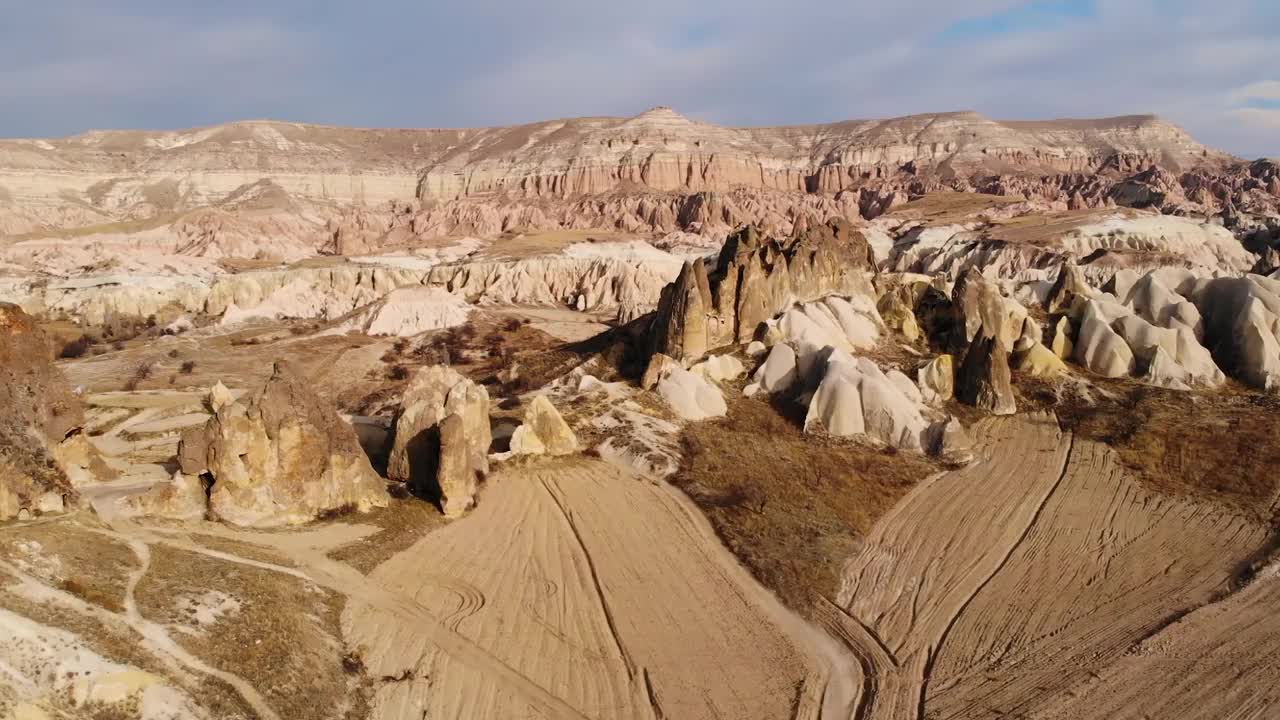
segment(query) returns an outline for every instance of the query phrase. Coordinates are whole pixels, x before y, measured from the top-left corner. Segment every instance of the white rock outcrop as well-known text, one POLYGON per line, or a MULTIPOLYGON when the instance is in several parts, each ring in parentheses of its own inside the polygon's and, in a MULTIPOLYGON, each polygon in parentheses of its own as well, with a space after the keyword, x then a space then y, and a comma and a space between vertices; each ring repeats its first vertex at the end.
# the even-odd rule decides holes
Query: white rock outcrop
POLYGON ((541 394, 534 397, 525 413, 523 423, 512 434, 510 444, 510 452, 517 455, 527 454, 540 455, 544 454, 555 456, 573 454, 580 450, 578 438, 565 420, 547 397, 541 394))
POLYGON ((434 287, 413 286, 398 288, 353 313, 327 332, 332 335, 355 331, 372 336, 386 336, 409 337, 425 332, 443 329, 464 324, 470 315, 471 307, 461 298, 441 288, 434 287))
POLYGON ((704 377, 676 366, 672 366, 657 384, 658 393, 675 414, 682 419, 692 421, 724 416, 727 411, 727 405, 719 389, 704 377))
MULTIPOLYGON (((930 420, 924 414, 929 411, 924 404, 916 384, 899 372, 891 370, 887 374, 868 358, 854 358, 837 349, 826 360, 821 379, 809 402, 805 422, 805 432, 822 431, 840 437, 863 436, 895 448, 921 452, 940 452, 942 436, 948 425, 948 418, 940 417, 930 420)), ((956 441, 957 436, 953 430, 950 451, 959 451, 956 441)))

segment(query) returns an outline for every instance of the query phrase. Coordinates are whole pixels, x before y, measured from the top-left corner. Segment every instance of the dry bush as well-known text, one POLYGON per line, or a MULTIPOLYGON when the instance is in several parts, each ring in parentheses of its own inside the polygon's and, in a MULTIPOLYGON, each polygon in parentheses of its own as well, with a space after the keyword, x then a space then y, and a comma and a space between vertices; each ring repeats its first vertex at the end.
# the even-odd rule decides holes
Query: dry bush
POLYGON ((385 375, 388 380, 397 381, 407 380, 410 375, 409 369, 403 365, 398 364, 387 368, 385 375))
POLYGON ((97 341, 97 338, 87 334, 83 334, 78 338, 66 343, 62 347, 59 353, 59 357, 65 359, 73 359, 83 357, 97 341))
POLYGON ((135 366, 133 373, 125 385, 125 389, 131 392, 136 390, 142 381, 149 379, 153 375, 154 365, 153 361, 144 361, 135 366))
POLYGON ((190 375, 193 371, 196 366, 196 361, 192 360, 187 360, 182 363, 180 370, 181 374, 186 375, 190 375))
POLYGON ((167 354, 167 357, 171 358, 176 359, 180 354, 179 350, 175 348, 170 350, 167 354))
POLYGON ((1072 392, 1062 392, 1046 384, 1020 383, 1030 405, 1055 411, 1062 428, 1113 447, 1124 465, 1145 485, 1164 493, 1212 499, 1239 508, 1264 523, 1280 523, 1280 507, 1270 507, 1280 481, 1275 469, 1280 463, 1280 437, 1276 432, 1280 398, 1248 390, 1233 383, 1216 391, 1178 392, 1126 380, 1108 381, 1095 377, 1095 384, 1114 398, 1089 401, 1072 392))
POLYGON ((938 469, 936 465, 922 455, 907 452, 895 453, 834 438, 804 435, 794 422, 763 400, 733 398, 726 418, 687 424, 682 435, 685 464, 672 480, 702 508, 725 543, 764 584, 794 609, 807 614, 819 597, 833 598, 838 588, 840 567, 872 525, 919 481, 938 469))

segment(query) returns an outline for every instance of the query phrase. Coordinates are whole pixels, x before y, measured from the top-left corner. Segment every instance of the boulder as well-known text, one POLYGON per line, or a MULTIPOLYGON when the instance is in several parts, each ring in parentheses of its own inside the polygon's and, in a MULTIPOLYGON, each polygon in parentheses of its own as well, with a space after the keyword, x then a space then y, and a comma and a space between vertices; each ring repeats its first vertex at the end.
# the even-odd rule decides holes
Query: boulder
POLYGON ((909 343, 914 343, 921 337, 921 331, 913 310, 914 298, 910 287, 899 287, 884 294, 877 303, 877 310, 885 325, 890 329, 900 332, 909 343))
POLYGON ((1081 269, 1073 263, 1068 261, 1060 267, 1057 279, 1050 290, 1045 305, 1046 311, 1050 313, 1066 312, 1076 305, 1093 297, 1097 293, 1088 283, 1081 269))
POLYGON ((720 391, 703 377, 678 367, 673 367, 658 384, 658 393, 677 416, 685 420, 695 421, 726 415, 727 406, 720 391))
POLYGON ((945 420, 935 423, 930 429, 931 443, 928 451, 948 465, 964 465, 970 463, 974 459, 972 438, 957 418, 950 417, 945 420))
POLYGON ((797 380, 797 356, 794 350, 784 342, 773 346, 766 360, 757 370, 753 377, 754 383, 758 384, 760 389, 768 394, 783 391, 789 388, 797 380))
POLYGON ((1035 345, 1043 343, 1043 332, 1039 322, 1029 316, 1024 320, 1022 332, 1013 347, 1013 352, 1025 352, 1035 345))
POLYGON ((924 402, 931 405, 941 404, 951 399, 954 394, 954 365, 953 356, 943 353, 919 368, 917 372, 917 382, 924 402))
POLYGON ((430 366, 418 369, 404 393, 395 426, 395 437, 388 463, 388 476, 392 479, 407 482, 414 494, 439 503, 446 516, 457 517, 474 503, 475 475, 488 473, 488 452, 492 442, 487 391, 448 366, 430 366), (460 432, 450 436, 456 445, 447 447, 441 424, 449 415, 457 415, 462 424, 460 432), (447 467, 440 464, 446 452, 454 456, 447 467))
POLYGON ((663 290, 651 328, 650 342, 653 354, 664 354, 679 360, 690 360, 700 358, 709 348, 708 315, 712 308, 712 298, 704 262, 700 260, 686 262, 677 279, 663 290))
POLYGON ((821 379, 809 402, 804 425, 806 432, 822 431, 835 436, 864 436, 893 447, 908 450, 924 451, 928 442, 929 423, 922 416, 920 398, 914 384, 904 376, 896 379, 880 370, 874 363, 864 358, 853 359, 845 353, 836 350, 828 359, 821 379))
POLYGON ((664 354, 658 353, 650 357, 648 365, 641 379, 641 387, 645 390, 650 390, 657 386, 659 382, 672 368, 679 367, 679 364, 672 358, 664 354))
POLYGON ((1079 334, 1074 348, 1076 361, 1091 372, 1110 378, 1123 377, 1132 374, 1135 368, 1135 360, 1133 352, 1125 341, 1111 326, 1112 321, 1124 316, 1126 309, 1097 299, 1087 301, 1081 321, 1079 334))
POLYGON ((1188 374, 1162 347, 1157 346, 1148 362, 1147 369, 1142 379, 1149 384, 1176 390, 1190 390, 1188 374))
POLYGON ((856 296, 849 298, 830 296, 817 301, 799 304, 785 311, 775 320, 770 320, 768 325, 779 327, 783 339, 797 347, 810 346, 818 349, 831 347, 851 352, 873 348, 878 344, 884 324, 875 308, 867 298, 856 296))
POLYGON ((1074 350, 1074 344, 1072 340, 1073 335, 1073 331, 1069 317, 1063 316, 1055 323, 1053 337, 1051 342, 1050 349, 1055 355, 1061 359, 1066 359, 1072 357, 1074 350))
POLYGON ((1016 413, 1016 403, 1012 388, 1008 358, 1009 352, 999 337, 980 331, 970 344, 956 374, 956 396, 960 401, 999 415, 1016 413))
POLYGON ((1019 353, 1016 365, 1018 370, 1033 377, 1053 377, 1067 372, 1067 366, 1060 358, 1044 345, 1037 343, 1024 352, 1019 353))
POLYGON ((510 449, 515 454, 537 454, 564 455, 576 453, 580 448, 577 437, 555 407, 544 394, 535 396, 525 414, 523 424, 515 430, 511 438, 510 449))
POLYGON ((690 371, 701 376, 710 381, 721 382, 738 378, 746 371, 741 361, 730 355, 711 355, 705 360, 690 367, 690 371))
POLYGON ((153 517, 181 521, 191 521, 203 519, 208 511, 208 501, 204 484, 199 477, 176 471, 169 482, 159 484, 142 494, 128 497, 123 502, 132 513, 153 517))
POLYGON ((1270 390, 1280 388, 1280 282, 1252 274, 1243 278, 1219 278, 1208 281, 1195 290, 1192 299, 1203 317, 1204 343, 1219 367, 1253 387, 1270 390))
POLYGON ((326 513, 350 508, 363 512, 386 505, 389 498, 383 481, 373 470, 352 427, 341 419, 334 408, 320 399, 308 383, 283 362, 277 362, 267 383, 245 403, 225 402, 227 395, 215 387, 207 400, 214 416, 202 427, 189 429, 180 440, 178 457, 182 473, 194 477, 207 474, 212 478, 208 507, 211 517, 241 526, 266 527, 304 523, 326 513))

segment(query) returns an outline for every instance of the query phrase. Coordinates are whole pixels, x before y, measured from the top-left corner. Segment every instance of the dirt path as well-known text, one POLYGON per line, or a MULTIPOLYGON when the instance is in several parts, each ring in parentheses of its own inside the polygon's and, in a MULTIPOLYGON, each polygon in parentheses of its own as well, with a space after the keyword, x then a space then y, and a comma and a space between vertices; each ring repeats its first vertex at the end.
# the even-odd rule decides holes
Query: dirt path
POLYGON ((1175 617, 1224 593, 1234 567, 1266 539, 1263 529, 1220 507, 1163 497, 1145 490, 1119 467, 1110 449, 1060 433, 1052 416, 984 421, 976 430, 984 447, 977 464, 924 482, 879 522, 863 550, 847 566, 839 605, 827 608, 826 623, 860 659, 862 695, 855 716, 869 718, 971 718, 1032 713, 1056 693, 1121 659, 1134 644, 1160 631, 1175 617))
POLYGON ((825 690, 820 661, 796 650, 797 639, 778 626, 771 597, 751 583, 669 489, 620 474, 616 468, 596 461, 573 461, 497 474, 474 515, 432 534, 372 572, 370 582, 418 604, 448 629, 473 643, 512 674, 494 674, 441 645, 427 626, 408 626, 386 608, 357 601, 350 604, 344 620, 349 641, 363 647, 370 674, 386 678, 374 702, 377 717, 524 717, 537 710, 550 717, 629 718, 786 718, 798 713, 815 718, 825 690), (532 701, 547 692, 559 702, 538 708, 532 701), (542 690, 533 695, 513 675, 542 690))

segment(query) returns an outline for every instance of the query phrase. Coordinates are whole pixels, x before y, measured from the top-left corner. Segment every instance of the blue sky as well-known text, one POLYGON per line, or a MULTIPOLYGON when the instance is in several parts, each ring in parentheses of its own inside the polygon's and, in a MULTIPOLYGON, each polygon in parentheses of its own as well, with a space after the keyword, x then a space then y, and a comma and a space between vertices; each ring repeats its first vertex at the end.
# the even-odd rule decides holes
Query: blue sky
POLYGON ((248 118, 268 118, 361 126, 440 127, 504 124, 577 115, 630 115, 662 103, 690 116, 727 124, 784 124, 968 109, 999 118, 1083 117, 1155 112, 1185 127, 1200 140, 1245 156, 1280 155, 1280 0, 954 0, 872 1, 654 0, 626 4, 587 0, 424 2, 420 0, 313 1, 63 0, 0 0, 0 136, 59 136, 100 128, 180 128, 248 118))

